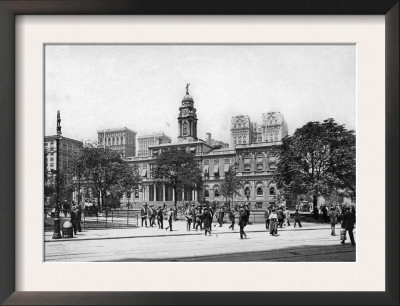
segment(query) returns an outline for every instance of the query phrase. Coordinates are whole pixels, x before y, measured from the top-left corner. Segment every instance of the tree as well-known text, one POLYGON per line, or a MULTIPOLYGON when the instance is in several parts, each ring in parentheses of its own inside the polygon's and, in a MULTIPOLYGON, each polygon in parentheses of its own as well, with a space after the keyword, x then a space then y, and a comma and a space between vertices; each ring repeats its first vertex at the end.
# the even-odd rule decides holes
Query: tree
POLYGON ((181 148, 170 148, 158 155, 153 166, 152 175, 155 181, 162 183, 169 187, 173 188, 175 199, 175 204, 176 206, 178 192, 182 192, 185 188, 190 187, 198 191, 202 190, 202 170, 194 159, 193 154, 188 152, 181 148))
POLYGON ((317 205, 318 196, 328 197, 334 190, 340 190, 348 196, 355 197, 355 136, 354 131, 347 130, 344 125, 340 125, 330 118, 322 122, 310 122, 295 131, 294 135, 285 137, 279 153, 279 158, 274 177, 279 188, 288 188, 295 195, 308 194, 312 196, 314 205, 317 205))
POLYGON ((239 191, 242 187, 243 189, 243 184, 240 179, 236 176, 237 174, 233 166, 230 166, 228 170, 225 175, 225 177, 221 185, 221 189, 220 190, 222 195, 226 198, 232 198, 232 202, 235 195, 240 195, 239 191))
MULTIPOLYGON (((83 182, 90 188, 97 197, 98 207, 101 207, 101 205, 105 200, 105 195, 109 192, 115 194, 130 184, 133 186, 133 180, 138 178, 138 175, 132 173, 127 169, 130 167, 128 163, 122 159, 120 155, 115 151, 108 149, 98 148, 91 145, 86 145, 83 149, 75 164, 80 165, 74 169, 80 169, 83 182), (127 174, 131 178, 126 178, 127 174)), ((138 182, 134 181, 136 185, 138 182)))

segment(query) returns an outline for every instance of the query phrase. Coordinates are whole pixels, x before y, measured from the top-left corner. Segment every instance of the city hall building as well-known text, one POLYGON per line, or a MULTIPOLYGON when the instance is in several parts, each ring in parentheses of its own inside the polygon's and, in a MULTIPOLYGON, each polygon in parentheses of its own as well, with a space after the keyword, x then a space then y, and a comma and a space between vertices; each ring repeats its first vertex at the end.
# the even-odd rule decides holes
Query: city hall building
POLYGON ((181 102, 178 115, 179 134, 175 143, 168 142, 146 147, 149 152, 144 156, 125 158, 130 163, 137 166, 143 179, 142 185, 133 195, 130 199, 130 203, 155 202, 171 202, 175 200, 173 190, 162 184, 156 184, 153 180, 151 174, 155 158, 164 151, 172 147, 180 147, 191 153, 203 171, 203 190, 198 192, 193 189, 189 188, 179 194, 177 201, 197 201, 201 199, 221 202, 226 201, 220 192, 221 184, 230 165, 237 170, 237 176, 243 181, 243 188, 239 191, 240 195, 234 197, 234 201, 254 201, 276 205, 278 191, 272 176, 276 167, 278 150, 281 143, 281 139, 287 135, 288 131, 287 125, 282 114, 278 112, 269 112, 262 115, 262 125, 250 120, 249 116, 237 116, 232 118, 230 136, 231 144, 229 145, 211 138, 211 133, 207 133, 205 141, 198 138, 197 126, 202 122, 198 120, 193 98, 190 96, 187 85, 186 93, 181 102))

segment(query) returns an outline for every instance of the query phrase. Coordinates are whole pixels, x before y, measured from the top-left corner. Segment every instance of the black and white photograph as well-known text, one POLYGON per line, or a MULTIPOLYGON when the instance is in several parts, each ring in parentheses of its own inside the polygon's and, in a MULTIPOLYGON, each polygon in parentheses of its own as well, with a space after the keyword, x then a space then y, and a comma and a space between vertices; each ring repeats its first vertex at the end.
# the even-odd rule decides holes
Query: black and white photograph
POLYGON ((356 226, 356 118, 356 44, 47 44, 43 46, 44 72, 44 175, 43 220, 44 262, 356 262, 357 231, 356 226))

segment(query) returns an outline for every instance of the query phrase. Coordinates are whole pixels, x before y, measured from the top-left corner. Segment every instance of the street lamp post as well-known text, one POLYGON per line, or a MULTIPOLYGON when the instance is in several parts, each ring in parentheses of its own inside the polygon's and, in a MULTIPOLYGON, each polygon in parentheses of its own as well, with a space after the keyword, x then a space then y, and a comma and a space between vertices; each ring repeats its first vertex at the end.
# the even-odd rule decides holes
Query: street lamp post
POLYGON ((56 208, 54 222, 54 232, 52 238, 53 239, 59 239, 61 238, 60 227, 60 215, 59 182, 59 173, 60 175, 59 159, 61 132, 61 122, 60 113, 61 112, 57 111, 57 126, 56 147, 56 208))

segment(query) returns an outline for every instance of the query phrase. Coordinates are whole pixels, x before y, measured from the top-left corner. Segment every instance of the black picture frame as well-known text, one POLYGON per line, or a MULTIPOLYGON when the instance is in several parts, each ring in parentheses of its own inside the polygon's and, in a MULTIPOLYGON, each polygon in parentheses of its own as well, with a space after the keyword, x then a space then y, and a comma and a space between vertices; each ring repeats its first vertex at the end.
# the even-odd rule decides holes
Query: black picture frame
MULTIPOLYGON (((399 305, 399 140, 399 0, 17 0, 0 0, 0 142, 2 146, 0 154, 0 302, 11 305, 25 304, 34 305, 56 304, 90 305, 119 304, 124 305, 155 304, 168 305, 196 304, 253 305, 257 304, 296 305, 399 305), (133 14, 138 15, 157 14, 256 15, 270 15, 274 14, 295 15, 385 15, 386 123, 386 176, 386 268, 386 292, 217 292, 54 292, 15 292, 15 137, 15 93, 14 89, 15 71, 14 64, 15 16, 24 14, 133 14)), ((370 226, 376 226, 373 219, 370 226)))

